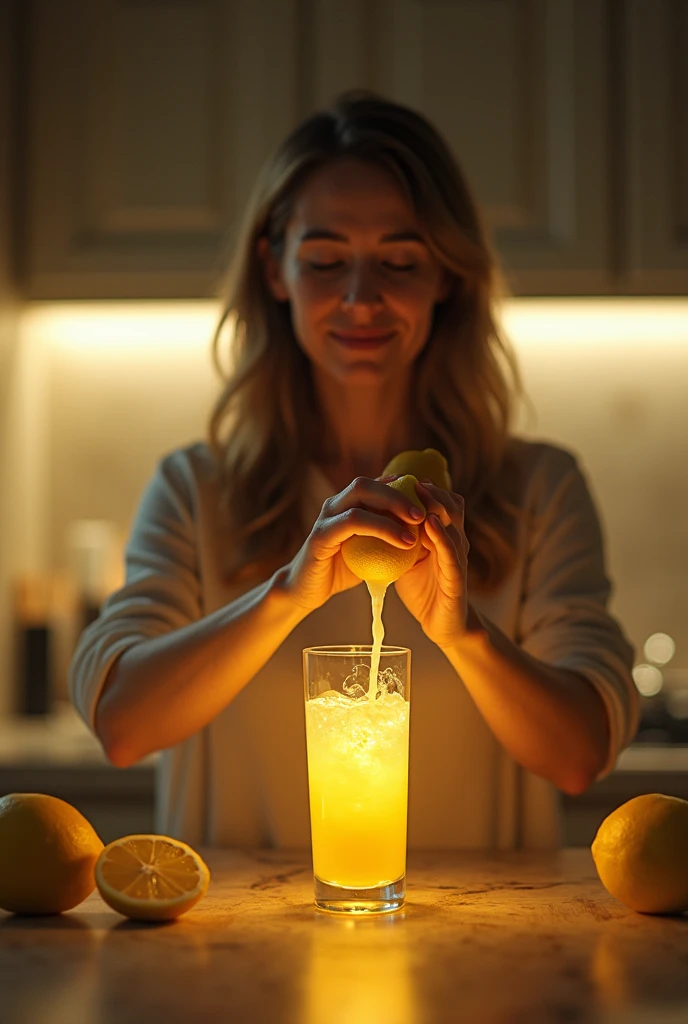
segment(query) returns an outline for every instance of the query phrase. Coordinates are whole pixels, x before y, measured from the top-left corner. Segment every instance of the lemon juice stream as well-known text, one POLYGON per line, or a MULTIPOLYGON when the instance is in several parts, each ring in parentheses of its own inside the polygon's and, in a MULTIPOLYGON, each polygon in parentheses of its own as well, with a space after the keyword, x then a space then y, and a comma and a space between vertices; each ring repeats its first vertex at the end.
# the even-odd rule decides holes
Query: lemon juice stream
POLYGON ((373 619, 372 625, 373 647, 371 654, 371 660, 368 693, 368 700, 375 700, 377 695, 379 665, 381 648, 384 638, 384 628, 382 618, 382 611, 386 592, 388 584, 378 581, 367 581, 367 586, 371 596, 372 615, 373 619))
POLYGON ((370 588, 373 607, 374 636, 367 692, 359 682, 344 683, 344 693, 330 689, 306 702, 306 717, 311 824, 314 871, 317 878, 330 885, 359 890, 388 885, 405 876, 408 784, 409 705, 402 692, 397 692, 394 672, 388 667, 380 675, 381 685, 378 692, 378 678, 383 632, 381 614, 386 585, 372 584, 370 588))

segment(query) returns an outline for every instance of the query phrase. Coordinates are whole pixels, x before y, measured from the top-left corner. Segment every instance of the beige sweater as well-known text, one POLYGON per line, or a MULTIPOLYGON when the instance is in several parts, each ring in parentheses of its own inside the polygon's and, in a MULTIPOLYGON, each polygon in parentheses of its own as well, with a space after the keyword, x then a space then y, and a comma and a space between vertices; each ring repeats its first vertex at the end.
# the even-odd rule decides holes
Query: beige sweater
MULTIPOLYGON (((371 643, 371 605, 364 584, 336 596, 298 625, 262 669, 209 726, 162 754, 159 765, 156 829, 196 845, 306 847, 310 844, 301 652, 308 645, 371 643)), ((517 566, 495 594, 469 596, 477 610, 538 659, 582 673, 599 691, 609 715, 611 743, 603 775, 611 770, 621 749, 630 742, 637 728, 638 698, 630 673, 634 652, 606 607, 610 591, 598 519, 582 472, 571 453, 548 444, 516 440, 522 504, 537 515, 520 529, 517 566)), ((409 846, 413 848, 552 848, 560 844, 559 793, 551 783, 520 768, 499 744, 445 656, 426 636, 390 586, 384 606, 385 642, 412 648, 412 685, 409 800, 409 846)), ((127 648, 211 613, 243 592, 224 585, 219 573, 224 538, 209 449, 201 443, 164 457, 142 498, 126 552, 126 584, 106 600, 99 617, 82 636, 71 667, 70 682, 73 701, 91 728, 102 683, 115 659, 127 648)), ((333 486, 313 467, 305 513, 312 524, 333 486)))

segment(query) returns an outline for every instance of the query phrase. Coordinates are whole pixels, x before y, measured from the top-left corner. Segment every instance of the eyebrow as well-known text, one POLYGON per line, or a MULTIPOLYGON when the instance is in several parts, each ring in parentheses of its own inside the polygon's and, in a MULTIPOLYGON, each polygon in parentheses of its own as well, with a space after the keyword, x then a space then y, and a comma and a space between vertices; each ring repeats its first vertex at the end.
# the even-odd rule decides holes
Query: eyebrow
MULTIPOLYGON (((316 227, 305 232, 300 238, 300 242, 315 240, 327 240, 341 242, 348 242, 347 236, 341 234, 327 229, 316 227)), ((421 234, 415 231, 408 230, 385 235, 379 240, 383 243, 410 242, 417 242, 425 245, 425 241, 421 234)))

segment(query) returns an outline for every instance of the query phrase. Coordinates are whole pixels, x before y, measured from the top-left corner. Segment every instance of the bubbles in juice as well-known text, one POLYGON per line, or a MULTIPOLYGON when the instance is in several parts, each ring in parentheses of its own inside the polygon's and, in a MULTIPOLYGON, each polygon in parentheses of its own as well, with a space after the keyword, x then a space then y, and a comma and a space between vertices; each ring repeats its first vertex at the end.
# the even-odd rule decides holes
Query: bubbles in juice
MULTIPOLYGON (((315 874, 324 881, 345 887, 362 888, 390 884, 405 873, 408 767, 409 706, 400 693, 381 688, 376 699, 368 699, 365 694, 357 699, 332 690, 306 702, 306 721, 312 842, 315 874)), ((402 685, 392 678, 387 670, 382 674, 395 685, 402 685)))

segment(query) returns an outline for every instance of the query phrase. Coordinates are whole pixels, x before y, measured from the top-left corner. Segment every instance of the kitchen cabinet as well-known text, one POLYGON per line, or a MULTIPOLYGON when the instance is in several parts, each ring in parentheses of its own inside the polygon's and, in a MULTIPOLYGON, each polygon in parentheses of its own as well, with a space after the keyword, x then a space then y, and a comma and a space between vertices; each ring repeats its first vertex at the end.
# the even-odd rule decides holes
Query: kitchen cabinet
POLYGON ((0 716, 9 710, 9 667, 12 659, 13 639, 11 627, 12 580, 17 568, 17 526, 19 514, 16 499, 16 468, 13 457, 13 395, 19 360, 19 325, 21 304, 14 288, 12 258, 12 244, 15 228, 12 186, 15 172, 11 142, 14 127, 14 114, 17 104, 17 64, 12 42, 18 28, 17 1, 0 3, 0 716))
POLYGON ((627 170, 624 220, 626 235, 622 249, 622 288, 630 293, 659 294, 686 293, 688 289, 688 4, 683 0, 630 0, 624 6, 625 49, 627 54, 625 89, 626 128, 624 162, 627 170))
POLYGON ((295 122, 349 87, 370 87, 421 110, 438 125, 457 154, 483 210, 514 294, 684 294, 688 283, 688 14, 683 0, 350 0, 345 5, 333 0, 69 0, 31 0, 23 34, 28 94, 23 135, 26 141, 20 274, 24 293, 31 298, 204 297, 214 294, 251 185, 265 156, 295 122))
POLYGON ((128 769, 118 769, 108 762, 97 739, 69 703, 58 702, 50 716, 0 716, 0 796, 15 792, 33 792, 46 793, 71 803, 89 820, 102 840, 106 843, 124 835, 138 832, 147 833, 154 831, 154 797, 158 755, 150 755, 128 769))
POLYGON ((505 264, 510 285, 518 294, 606 293, 614 287, 608 256, 611 241, 609 211, 609 119, 605 100, 608 69, 608 30, 605 4, 565 0, 483 0, 375 0, 336 5, 326 0, 313 0, 311 94, 315 105, 323 104, 342 89, 362 83, 426 113, 443 133, 464 169, 505 264))
POLYGON ((215 293, 227 238, 235 230, 257 168, 294 118, 295 0, 175 0, 174 4, 153 0, 33 0, 27 6, 24 45, 28 86, 24 264, 20 269, 27 296, 37 298, 165 298, 206 297, 215 293))
POLYGON ((635 796, 651 793, 660 793, 688 800, 688 745, 653 746, 642 744, 632 744, 620 754, 615 770, 594 784, 580 796, 561 795, 561 802, 564 844, 568 846, 590 846, 602 821, 615 809, 635 796))
POLYGON ((37 761, 12 765, 0 762, 0 796, 15 792, 47 794, 69 802, 85 816, 105 844, 128 834, 147 834, 155 832, 154 792, 155 788, 155 763, 147 763, 120 770, 106 763, 89 762, 51 763, 37 761))

